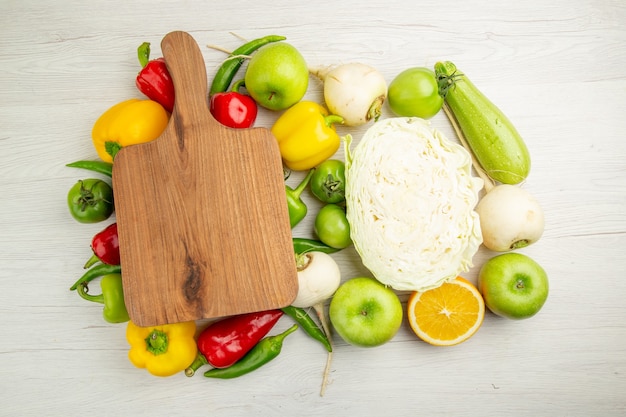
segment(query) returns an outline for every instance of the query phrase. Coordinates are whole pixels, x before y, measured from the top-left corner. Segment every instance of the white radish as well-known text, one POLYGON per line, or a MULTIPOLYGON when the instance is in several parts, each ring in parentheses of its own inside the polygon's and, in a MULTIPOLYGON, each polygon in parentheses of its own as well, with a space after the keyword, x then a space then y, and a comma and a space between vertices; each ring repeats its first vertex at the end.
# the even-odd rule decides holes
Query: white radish
POLYGON ((344 120, 344 124, 348 126, 359 126, 365 124, 371 120, 377 120, 381 114, 383 104, 387 96, 387 84, 382 74, 373 67, 360 63, 349 63, 336 66, 309 69, 311 73, 323 81, 324 87, 324 100, 330 113, 341 116, 344 120))
POLYGON ((303 308, 311 307, 324 302, 332 296, 339 286, 341 277, 339 267, 333 258, 329 255, 325 253, 317 251, 311 251, 298 256, 297 264, 299 288, 296 298, 292 303, 293 306, 303 308))
POLYGON ((526 190, 517 186, 505 184, 494 186, 480 201, 475 208, 479 216, 484 246, 494 251, 503 252, 525 247, 539 240, 544 230, 544 216, 543 211, 537 200, 526 190))
POLYGON ((312 251, 303 254, 297 255, 296 259, 299 288, 296 298, 292 303, 292 306, 303 308, 313 307, 318 315, 323 329, 326 334, 331 345, 331 350, 328 354, 320 395, 323 396, 324 394, 332 358, 332 340, 330 332, 330 327, 324 311, 324 302, 331 297, 339 287, 341 279, 341 275, 339 267, 335 260, 329 255, 325 253, 317 251, 312 251))

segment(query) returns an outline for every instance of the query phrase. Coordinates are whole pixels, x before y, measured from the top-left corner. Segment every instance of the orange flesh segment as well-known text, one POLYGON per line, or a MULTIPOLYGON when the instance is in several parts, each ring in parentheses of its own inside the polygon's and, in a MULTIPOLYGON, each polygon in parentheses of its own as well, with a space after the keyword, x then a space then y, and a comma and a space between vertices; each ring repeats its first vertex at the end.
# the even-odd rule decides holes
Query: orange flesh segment
POLYGON ((408 306, 408 316, 411 327, 418 336, 427 342, 436 345, 452 345, 460 343, 473 335, 479 329, 484 317, 484 302, 478 290, 469 282, 459 277, 450 282, 444 283, 440 287, 422 292, 415 292, 410 295, 408 306))

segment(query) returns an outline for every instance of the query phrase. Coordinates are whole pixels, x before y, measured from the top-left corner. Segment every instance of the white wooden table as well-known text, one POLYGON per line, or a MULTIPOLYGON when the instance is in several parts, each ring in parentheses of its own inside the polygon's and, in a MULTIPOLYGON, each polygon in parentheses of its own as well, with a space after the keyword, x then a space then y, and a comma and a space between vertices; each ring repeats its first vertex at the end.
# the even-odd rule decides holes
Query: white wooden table
MULTIPOLYGON (((433 1, 345 2, 143 1, 112 0, 107 2, 8 0, 0 1, 0 194, 0 313, 0 416, 287 415, 303 415, 616 416, 626 414, 626 7, 620 0, 589 1, 571 0, 510 2, 509 6, 490 1, 433 1), (300 332, 289 337, 279 358, 250 375, 234 380, 208 380, 201 375, 156 378, 128 362, 124 326, 104 323, 99 305, 87 303, 68 290, 90 255, 89 240, 104 224, 82 225, 69 216, 65 200, 68 188, 87 173, 64 167, 75 160, 97 158, 90 139, 91 126, 102 112, 118 101, 141 96, 135 88, 136 46, 145 41, 152 42, 154 58, 160 55, 160 39, 171 30, 188 30, 201 45, 210 78, 226 55, 204 46, 212 43, 232 50, 242 42, 231 33, 250 39, 270 34, 285 35, 312 66, 357 61, 377 67, 389 81, 408 66, 431 66, 438 60, 453 60, 514 122, 532 153, 533 168, 525 186, 539 199, 546 213, 546 233, 538 243, 523 250, 546 268, 552 282, 549 300, 538 316, 516 323, 488 314, 479 332, 469 341, 452 348, 436 348, 419 341, 405 323, 391 343, 372 349, 351 347, 335 337, 336 348, 326 396, 318 395, 326 352, 300 332)), ((350 248, 336 256, 345 279, 368 273, 350 248)), ((480 265, 493 254, 481 248, 467 277, 474 282, 480 265)), ((456 138, 443 112, 432 119, 433 126, 456 138)), ((311 216, 295 229, 293 235, 312 236, 311 216)), ((263 110, 256 125, 269 127, 277 115, 263 110)), ((312 80, 307 99, 321 100, 320 84, 312 80)), ((338 129, 359 138, 366 129, 338 129)), ((311 195, 304 195, 313 212, 316 207, 311 195)), ((284 329, 291 323, 284 319, 274 330, 284 329)))

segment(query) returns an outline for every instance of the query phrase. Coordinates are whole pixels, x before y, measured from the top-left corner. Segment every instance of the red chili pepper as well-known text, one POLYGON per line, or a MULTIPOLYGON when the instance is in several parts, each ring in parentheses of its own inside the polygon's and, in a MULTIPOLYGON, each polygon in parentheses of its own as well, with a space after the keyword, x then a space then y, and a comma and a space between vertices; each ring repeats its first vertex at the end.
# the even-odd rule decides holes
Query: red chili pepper
POLYGON ((226 126, 233 128, 248 128, 253 125, 257 117, 258 109, 256 102, 250 96, 239 93, 239 89, 243 84, 243 79, 233 85, 232 91, 226 92, 221 92, 213 94, 210 99, 210 111, 217 121, 226 126))
POLYGON ((92 240, 91 247, 94 254, 87 262, 84 267, 85 269, 100 261, 105 264, 112 265, 120 265, 120 257, 117 224, 113 223, 100 232, 95 235, 92 240))
POLYGON ((150 52, 150 43, 145 42, 138 47, 138 58, 143 68, 136 77, 136 85, 138 89, 150 99, 159 103, 170 113, 173 111, 175 95, 173 82, 170 74, 167 68, 164 58, 158 58, 153 60, 149 60, 150 52))
POLYGON ((225 368, 234 364, 255 346, 272 328, 284 313, 280 310, 269 310, 260 312, 248 313, 229 317, 213 323, 198 336, 197 343, 199 352, 197 358, 185 371, 187 376, 192 376, 198 368, 207 364, 215 368, 225 368))

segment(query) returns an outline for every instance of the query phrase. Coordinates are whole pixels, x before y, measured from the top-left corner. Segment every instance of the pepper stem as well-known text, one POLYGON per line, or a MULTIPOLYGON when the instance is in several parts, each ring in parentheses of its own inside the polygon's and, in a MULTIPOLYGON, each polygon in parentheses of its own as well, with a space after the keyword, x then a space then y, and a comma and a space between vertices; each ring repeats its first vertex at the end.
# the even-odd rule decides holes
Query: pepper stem
POLYGON ((331 127, 334 124, 343 124, 344 120, 342 116, 332 114, 324 117, 324 121, 327 127, 331 127))
POLYGON ((166 353, 168 349, 168 337, 166 333, 162 331, 157 329, 153 329, 145 339, 146 345, 146 350, 156 356, 166 353))
POLYGON ((315 170, 315 168, 311 168, 305 177, 302 181, 291 193, 292 197, 299 198, 301 194, 307 186, 311 179, 315 170))
POLYGON ((96 302, 102 304, 104 304, 104 298, 103 294, 96 295, 92 295, 88 294, 88 288, 87 283, 82 283, 77 287, 77 291, 80 296, 84 299, 92 302, 96 302))
POLYGON ((299 328, 298 324, 294 324, 289 328, 282 333, 279 334, 275 336, 273 336, 273 342, 278 343, 282 343, 283 340, 290 334, 294 332, 299 328))
POLYGON ((245 88, 245 79, 241 79, 236 82, 233 85, 230 91, 232 92, 236 92, 238 93, 241 88, 245 88))
POLYGON ((89 259, 84 266, 84 269, 87 269, 99 262, 100 262, 100 260, 96 254, 94 253, 89 259))
POLYGON ((114 159, 116 155, 122 147, 118 142, 111 141, 107 141, 106 143, 105 141, 105 151, 110 155, 112 159, 114 159))
POLYGON ((191 365, 186 368, 184 372, 187 377, 192 377, 199 368, 205 365, 208 365, 209 363, 205 356, 201 353, 199 352, 194 360, 191 365))
POLYGON ((148 42, 144 42, 139 46, 137 50, 139 62, 143 69, 147 64, 148 64, 150 55, 150 43, 148 42))

